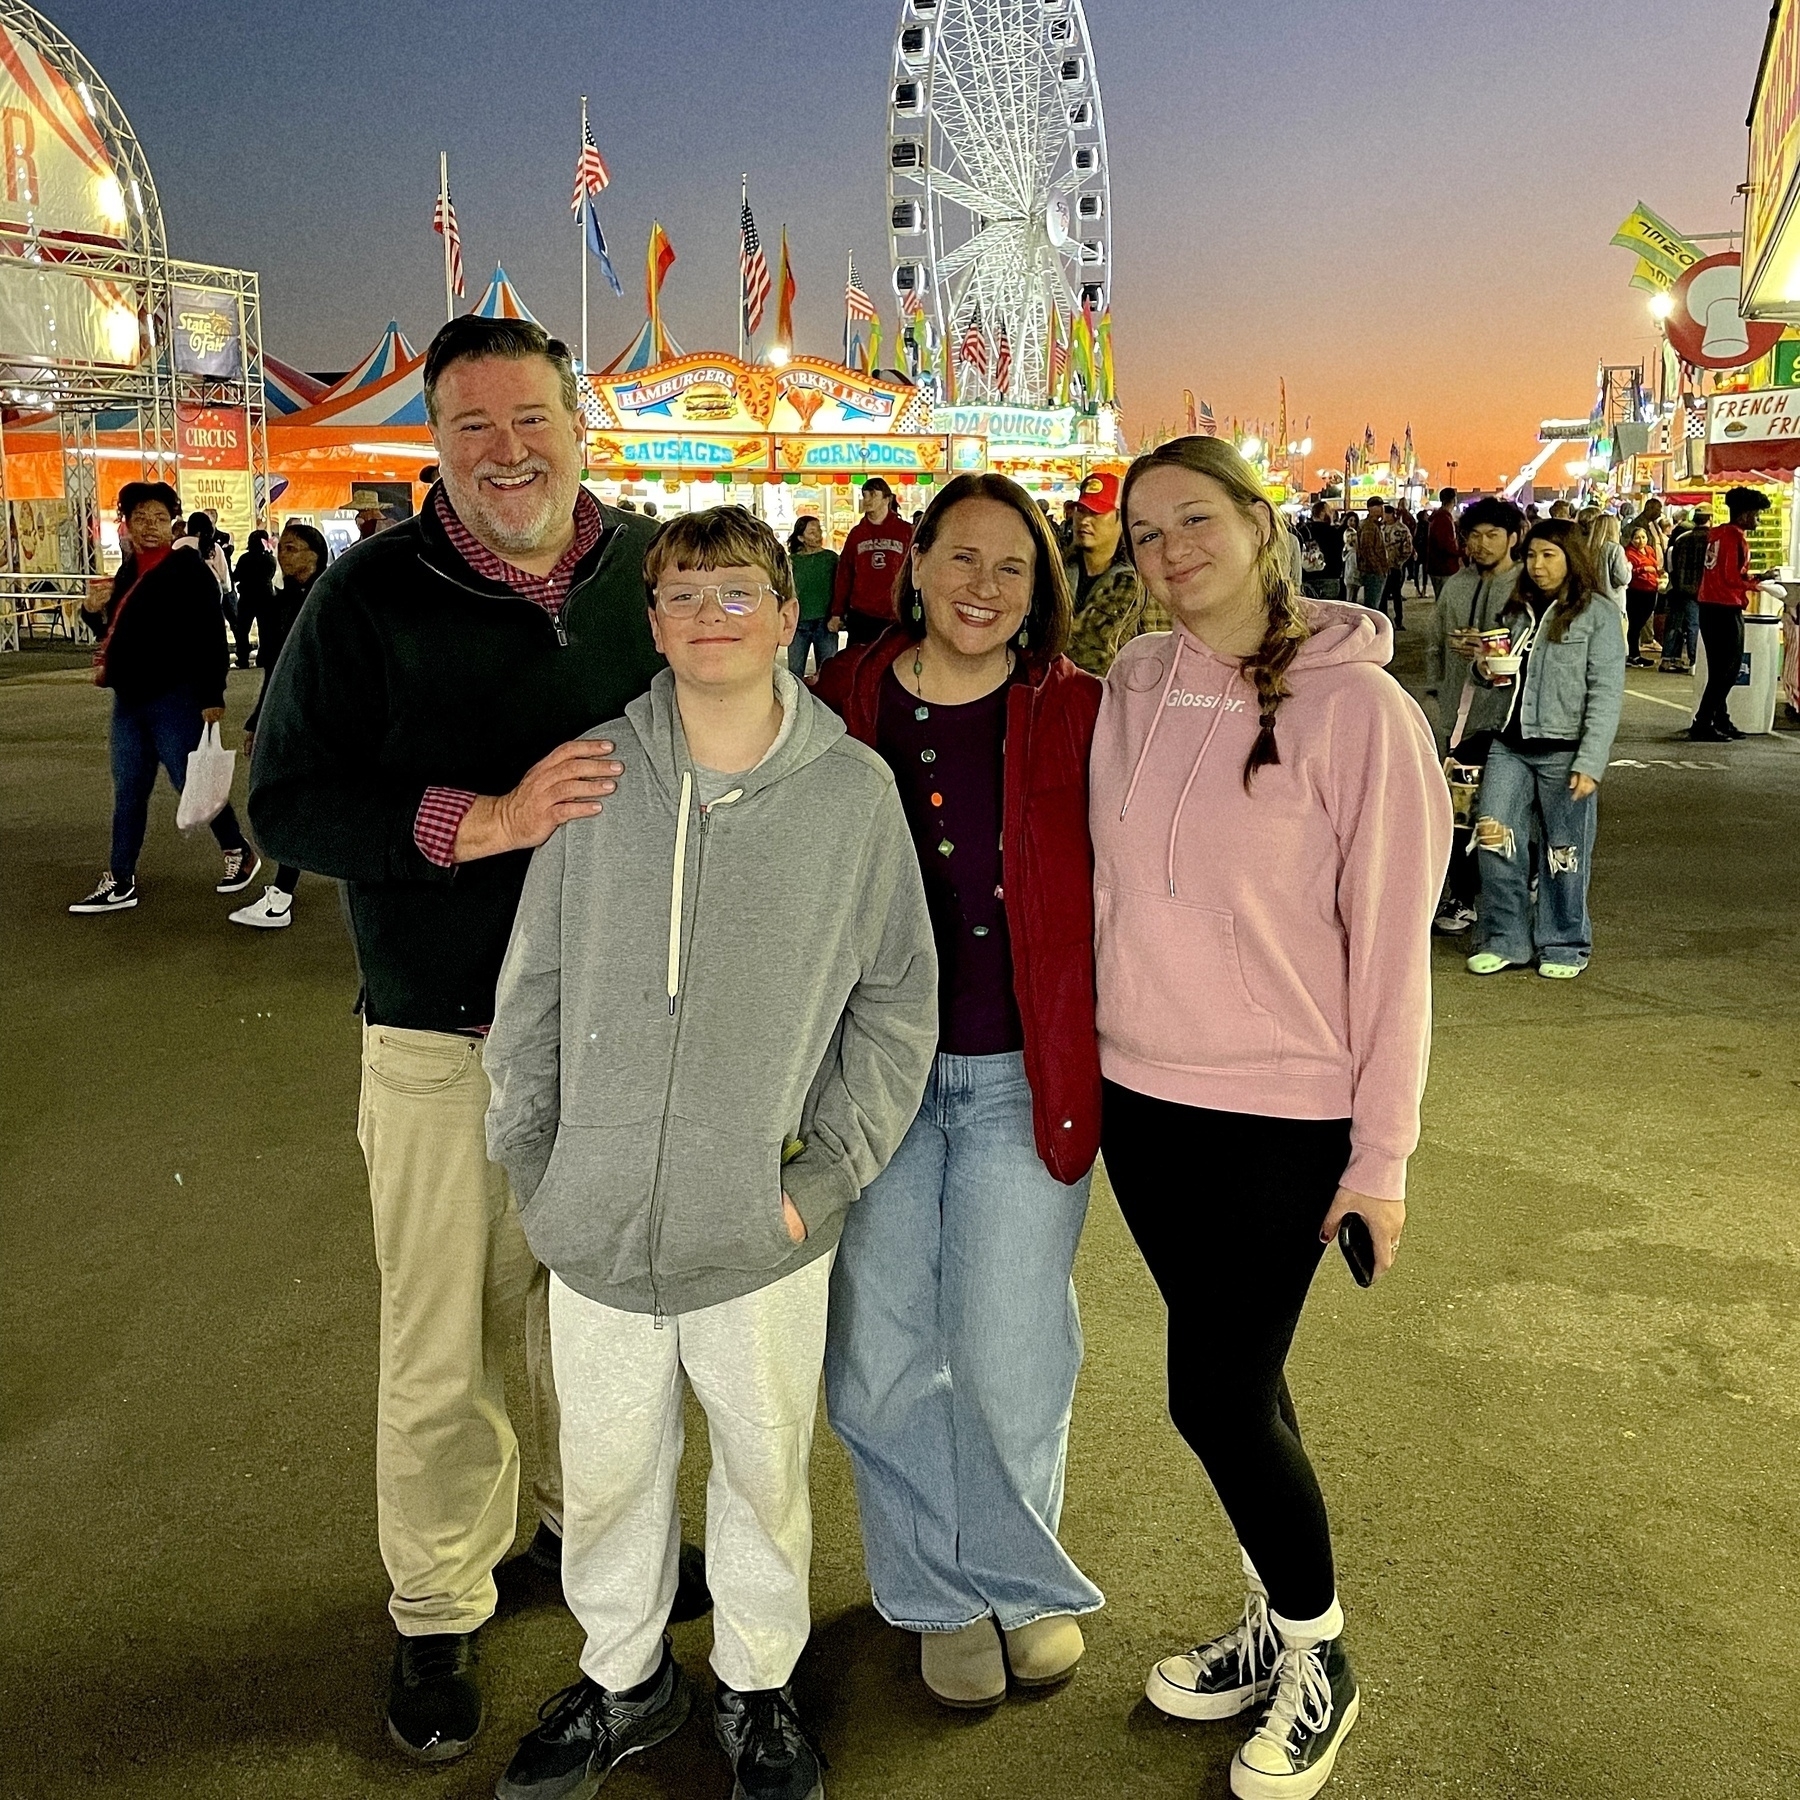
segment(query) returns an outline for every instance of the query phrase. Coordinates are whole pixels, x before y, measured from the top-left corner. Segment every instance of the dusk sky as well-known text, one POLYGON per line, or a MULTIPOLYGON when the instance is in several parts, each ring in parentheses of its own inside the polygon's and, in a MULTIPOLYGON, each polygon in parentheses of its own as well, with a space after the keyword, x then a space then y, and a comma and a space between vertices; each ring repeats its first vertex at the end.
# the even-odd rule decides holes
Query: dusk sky
MULTIPOLYGON (((1748 102, 1769 8, 1760 0, 1382 0, 1342 7, 1323 0, 1087 0, 1112 154, 1116 364, 1129 434, 1179 419, 1184 385, 1220 415, 1275 416, 1278 377, 1286 376, 1294 436, 1308 413, 1322 464, 1372 422, 1382 453, 1411 421, 1421 463, 1438 475, 1454 456, 1462 486, 1491 482, 1533 454, 1536 420, 1588 411, 1597 363, 1651 356, 1654 329, 1611 233, 1640 197, 1682 231, 1719 231, 1738 224, 1748 102)), ((666 288, 666 322, 688 349, 734 347, 739 171, 772 254, 785 220, 796 256, 800 348, 830 354, 839 342, 845 250, 891 314, 884 228, 885 91, 899 6, 892 0, 726 7, 661 0, 545 0, 250 7, 241 0, 182 0, 152 37, 142 11, 110 0, 50 0, 48 12, 94 62, 133 120, 156 176, 175 254, 260 271, 267 348, 304 368, 345 368, 394 316, 421 346, 443 315, 439 243, 429 230, 439 149, 448 150, 473 299, 498 260, 547 326, 576 335, 578 261, 569 203, 582 90, 613 177, 600 213, 628 296, 592 302, 595 360, 628 342, 641 320, 644 234, 659 216, 681 258, 666 288)))

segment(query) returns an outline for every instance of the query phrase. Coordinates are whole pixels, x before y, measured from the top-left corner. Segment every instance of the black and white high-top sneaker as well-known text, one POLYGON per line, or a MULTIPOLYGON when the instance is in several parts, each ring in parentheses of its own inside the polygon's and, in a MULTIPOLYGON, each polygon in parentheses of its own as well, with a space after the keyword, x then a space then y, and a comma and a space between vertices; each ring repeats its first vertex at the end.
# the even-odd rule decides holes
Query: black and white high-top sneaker
POLYGON ((1243 1617, 1234 1628, 1189 1651, 1162 1659, 1151 1671, 1146 1683, 1146 1697, 1159 1709, 1175 1717, 1196 1720, 1218 1720, 1234 1717, 1266 1698, 1281 1645, 1269 1616, 1266 1591, 1255 1585, 1248 1592, 1243 1617))
POLYGON ((1360 1712, 1360 1693, 1341 1637, 1302 1646, 1282 1643, 1270 1689, 1251 1738, 1237 1751, 1230 1768, 1231 1791, 1242 1800, 1311 1800, 1328 1781, 1337 1754, 1360 1712))
POLYGON ((68 912, 78 915, 92 915, 133 909, 139 904, 134 878, 122 884, 117 883, 112 872, 103 872, 94 890, 68 907, 68 912))
POLYGON ((251 849, 237 849, 225 852, 223 873, 215 888, 217 894, 234 894, 245 890, 252 884, 262 865, 260 856, 251 849))

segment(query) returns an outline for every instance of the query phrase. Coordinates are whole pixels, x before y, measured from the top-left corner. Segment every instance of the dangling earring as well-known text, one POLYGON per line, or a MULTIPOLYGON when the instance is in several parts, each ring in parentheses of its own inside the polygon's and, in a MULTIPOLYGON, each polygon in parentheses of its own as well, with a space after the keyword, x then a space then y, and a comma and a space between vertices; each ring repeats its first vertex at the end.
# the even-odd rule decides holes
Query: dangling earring
POLYGON ((1016 639, 1018 649, 1023 650, 1027 648, 1029 643, 1028 630, 1026 626, 1021 626, 1016 639))
POLYGON ((911 616, 914 623, 922 622, 923 616, 922 601, 915 595, 911 608, 911 616))

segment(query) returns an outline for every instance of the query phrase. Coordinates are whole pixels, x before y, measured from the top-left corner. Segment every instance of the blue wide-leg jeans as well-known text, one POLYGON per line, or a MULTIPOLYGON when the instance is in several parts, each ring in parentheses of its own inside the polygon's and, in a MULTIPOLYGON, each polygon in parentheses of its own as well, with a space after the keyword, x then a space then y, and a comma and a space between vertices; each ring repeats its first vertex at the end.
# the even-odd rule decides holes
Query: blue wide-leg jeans
MULTIPOLYGON (((147 827, 148 811, 159 762, 178 794, 184 786, 187 757, 200 743, 204 728, 201 705, 185 690, 177 690, 129 704, 116 694, 110 736, 114 799, 109 868, 120 888, 131 884, 147 827)), ((208 827, 222 851, 248 849, 229 801, 208 827)))
POLYGON ((1019 1053, 976 1057, 938 1055, 914 1124, 890 1164, 850 1210, 833 1276, 825 1371, 828 1417, 852 1458, 869 1576, 877 1608, 891 1624, 919 1632, 957 1630, 990 1614, 1008 1631, 1049 1615, 1088 1613, 1105 1602, 1058 1542, 1070 1414, 1083 1343, 1071 1272, 1087 1209, 1090 1177, 1066 1187, 1048 1174, 1034 1147, 1031 1094, 1019 1053))
POLYGON ((1481 849, 1480 890, 1474 939, 1477 950, 1496 952, 1515 964, 1530 964, 1535 950, 1541 962, 1586 967, 1592 951, 1592 933, 1587 901, 1597 824, 1598 791, 1577 802, 1569 788, 1574 751, 1523 755, 1496 739, 1488 755, 1478 802, 1478 817, 1496 821, 1506 830, 1507 842, 1501 849, 1481 849), (1539 846, 1538 885, 1534 919, 1529 899, 1530 847, 1535 838, 1539 846))

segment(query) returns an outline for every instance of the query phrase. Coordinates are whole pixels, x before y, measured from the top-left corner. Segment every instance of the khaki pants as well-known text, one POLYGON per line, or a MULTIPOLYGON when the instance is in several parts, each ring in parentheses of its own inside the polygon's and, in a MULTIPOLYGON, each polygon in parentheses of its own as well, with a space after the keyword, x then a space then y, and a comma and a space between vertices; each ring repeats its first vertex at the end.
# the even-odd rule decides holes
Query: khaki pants
POLYGON ((390 1611, 402 1636, 472 1631, 492 1615, 497 1597, 492 1573, 516 1535, 520 1457, 505 1398, 502 1366, 523 1330, 539 1470, 534 1496, 540 1515, 560 1531, 562 1504, 558 1411, 550 1357, 546 1270, 535 1261, 522 1231, 509 1181, 486 1154, 484 1121, 490 1093, 478 1039, 448 1033, 364 1026, 358 1135, 369 1171, 381 1304, 376 1467, 379 1545, 393 1588, 390 1611))

